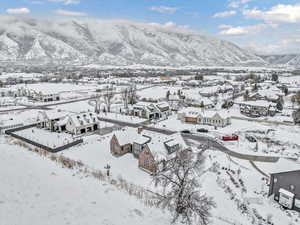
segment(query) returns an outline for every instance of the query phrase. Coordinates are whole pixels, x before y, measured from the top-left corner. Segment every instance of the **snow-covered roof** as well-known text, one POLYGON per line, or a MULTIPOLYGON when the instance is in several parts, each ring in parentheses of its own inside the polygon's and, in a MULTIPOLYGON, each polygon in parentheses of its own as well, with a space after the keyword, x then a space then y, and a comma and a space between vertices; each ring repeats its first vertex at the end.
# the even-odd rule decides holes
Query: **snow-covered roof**
POLYGON ((249 101, 237 102, 237 104, 243 104, 253 106, 267 107, 271 106, 270 105, 275 107, 276 105, 277 104, 268 101, 262 100, 259 100, 255 101, 249 101))
POLYGON ((161 103, 157 103, 156 105, 160 110, 168 108, 170 108, 169 104, 166 102, 159 102, 161 103))
POLYGON ((286 190, 287 189, 280 188, 279 191, 279 193, 281 193, 288 196, 292 198, 294 198, 295 194, 292 193, 286 190))
POLYGON ((168 103, 166 102, 155 103, 147 102, 140 102, 136 103, 133 107, 133 108, 138 109, 145 109, 145 110, 153 112, 154 111, 161 111, 166 108, 169 108, 170 107, 168 103))
POLYGON ((202 110, 200 108, 192 107, 187 107, 185 108, 184 108, 177 113, 182 114, 183 114, 187 117, 196 118, 200 116, 201 114, 202 116, 202 110))
POLYGON ((139 144, 146 144, 149 148, 155 159, 159 161, 163 159, 166 159, 173 156, 169 155, 165 145, 166 141, 171 146, 173 146, 177 144, 180 146, 180 149, 187 149, 188 147, 181 135, 180 133, 176 133, 171 135, 166 135, 152 131, 144 130, 140 133, 138 133, 138 128, 126 127, 114 132, 114 134, 116 137, 118 141, 121 146, 128 144, 138 143, 139 144))
POLYGON ((257 162, 256 165, 265 172, 269 174, 273 174, 285 172, 291 171, 295 171, 299 170, 299 175, 300 173, 300 164, 292 160, 287 159, 283 158, 281 158, 275 163, 261 162, 257 162))
POLYGON ((92 112, 88 112, 84 113, 81 113, 69 116, 69 117, 74 123, 75 127, 79 127, 87 125, 92 124, 98 123, 99 121, 97 117, 97 114, 92 112))
POLYGON ((179 144, 181 150, 182 149, 187 149, 188 147, 181 135, 182 134, 178 133, 171 135, 164 135, 160 133, 145 131, 146 135, 151 137, 151 141, 147 144, 152 154, 156 161, 166 160, 174 157, 175 152, 171 154, 169 154, 167 149, 166 148, 165 143, 168 142, 169 143, 171 140, 173 145, 179 144))
POLYGON ((143 141, 147 142, 150 139, 148 138, 147 138, 138 133, 138 129, 136 128, 130 127, 126 127, 114 132, 114 134, 116 137, 118 141, 121 146, 128 144, 133 144, 131 143, 135 142, 140 144, 144 142, 143 141))
POLYGON ((223 111, 203 110, 201 108, 193 107, 187 107, 178 112, 178 113, 183 114, 187 117, 194 118, 200 117, 211 118, 216 116, 217 113, 221 118, 226 119, 230 117, 230 115, 227 111, 223 111))
POLYGON ((70 113, 70 112, 61 111, 55 110, 48 110, 46 111, 39 111, 38 114, 38 119, 41 121, 51 120, 58 119, 65 117, 71 114, 70 113))

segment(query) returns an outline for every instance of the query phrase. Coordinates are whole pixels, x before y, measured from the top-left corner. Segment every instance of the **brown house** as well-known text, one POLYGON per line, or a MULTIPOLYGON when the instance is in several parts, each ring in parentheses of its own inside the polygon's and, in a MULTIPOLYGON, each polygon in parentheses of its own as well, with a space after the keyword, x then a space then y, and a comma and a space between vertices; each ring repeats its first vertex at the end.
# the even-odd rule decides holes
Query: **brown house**
POLYGON ((163 135, 163 134, 150 131, 146 131, 141 129, 131 128, 128 127, 123 129, 116 132, 113 136, 110 142, 110 150, 113 155, 117 156, 121 156, 127 153, 133 153, 133 156, 138 159, 138 166, 143 170, 151 174, 155 173, 157 169, 157 165, 162 161, 167 161, 174 158, 178 150, 189 149, 182 137, 179 133, 171 135, 163 135))
POLYGON ((110 142, 110 150, 112 155, 117 156, 121 156, 127 153, 132 152, 132 145, 129 143, 124 143, 120 144, 118 139, 117 138, 115 134, 114 134, 110 142))
POLYGON ((145 145, 144 150, 140 153, 139 158, 139 168, 143 169, 147 172, 154 173, 156 173, 156 164, 154 156, 153 157, 152 153, 149 148, 148 145, 145 145))

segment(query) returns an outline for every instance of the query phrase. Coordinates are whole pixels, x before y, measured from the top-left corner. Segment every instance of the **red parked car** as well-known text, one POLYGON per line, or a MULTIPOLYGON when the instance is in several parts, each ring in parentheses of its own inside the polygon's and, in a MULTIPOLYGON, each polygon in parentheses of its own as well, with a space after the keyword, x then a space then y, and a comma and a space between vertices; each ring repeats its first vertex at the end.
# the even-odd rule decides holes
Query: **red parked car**
POLYGON ((222 140, 225 141, 235 141, 239 139, 239 136, 235 135, 230 135, 232 136, 222 136, 222 140))

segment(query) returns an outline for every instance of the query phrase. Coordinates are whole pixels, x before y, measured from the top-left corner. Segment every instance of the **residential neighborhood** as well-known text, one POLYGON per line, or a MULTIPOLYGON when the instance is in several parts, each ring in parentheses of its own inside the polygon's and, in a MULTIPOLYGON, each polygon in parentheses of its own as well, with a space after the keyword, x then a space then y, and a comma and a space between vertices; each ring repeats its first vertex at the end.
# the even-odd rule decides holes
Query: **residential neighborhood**
POLYGON ((300 0, 273 1, 267 0, 158 1, 140 0, 114 1, 84 0, 11 0, 0 3, 0 225, 300 225, 300 0))

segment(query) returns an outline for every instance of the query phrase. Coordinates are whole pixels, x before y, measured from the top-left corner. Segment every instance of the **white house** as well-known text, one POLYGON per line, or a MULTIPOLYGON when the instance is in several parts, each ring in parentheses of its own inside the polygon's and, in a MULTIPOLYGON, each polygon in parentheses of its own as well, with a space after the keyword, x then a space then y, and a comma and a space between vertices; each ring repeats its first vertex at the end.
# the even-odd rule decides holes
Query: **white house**
POLYGON ((260 100, 256 101, 248 101, 240 102, 236 103, 240 106, 240 112, 247 115, 254 116, 258 116, 256 117, 263 116, 273 116, 275 115, 277 111, 276 108, 276 104, 274 103, 263 100, 260 100))
POLYGON ((178 113, 178 117, 182 122, 198 124, 207 125, 218 127, 224 127, 231 124, 231 118, 227 112, 219 111, 220 112, 215 111, 201 110, 203 109, 192 107, 187 107, 189 108, 185 108, 179 112, 178 113))
POLYGON ((50 90, 44 90, 36 89, 38 90, 31 89, 24 87, 22 87, 18 89, 18 96, 25 96, 36 100, 39 101, 45 102, 58 101, 60 100, 60 96, 59 93, 54 92, 50 90))
POLYGON ((171 110, 169 104, 166 102, 153 103, 145 102, 138 102, 132 106, 131 113, 132 115, 143 118, 150 119, 155 119, 166 118, 171 114, 171 110))
POLYGON ((58 127, 57 129, 56 124, 59 121, 63 120, 71 113, 60 111, 54 110, 51 110, 47 111, 39 111, 37 115, 37 119, 38 127, 48 129, 52 131, 58 131, 58 127))
POLYGON ((99 129, 99 120, 96 113, 88 112, 84 113, 83 113, 71 115, 68 116, 62 120, 58 121, 55 125, 59 131, 63 131, 65 130, 68 132, 76 135, 91 132, 99 129))

